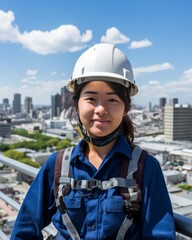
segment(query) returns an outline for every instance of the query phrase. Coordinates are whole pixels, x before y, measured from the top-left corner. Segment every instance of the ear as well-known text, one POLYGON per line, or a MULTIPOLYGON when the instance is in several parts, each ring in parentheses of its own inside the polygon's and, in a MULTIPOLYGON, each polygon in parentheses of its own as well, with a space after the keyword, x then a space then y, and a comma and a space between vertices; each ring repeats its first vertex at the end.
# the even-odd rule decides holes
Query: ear
POLYGON ((124 110, 123 118, 124 117, 127 115, 128 111, 126 110, 124 110))

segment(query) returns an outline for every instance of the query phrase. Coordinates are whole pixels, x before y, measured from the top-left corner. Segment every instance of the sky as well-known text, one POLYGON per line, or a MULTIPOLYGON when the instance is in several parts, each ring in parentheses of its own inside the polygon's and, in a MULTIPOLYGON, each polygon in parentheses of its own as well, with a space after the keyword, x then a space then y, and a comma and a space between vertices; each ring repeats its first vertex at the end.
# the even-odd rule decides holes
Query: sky
POLYGON ((181 104, 192 104, 192 0, 90 0, 24 0, 0 0, 0 104, 6 97, 12 105, 14 92, 22 95, 21 100, 23 104, 26 96, 33 98, 33 104, 51 105, 51 95, 56 95, 71 77, 74 65, 79 56, 87 49, 97 43, 104 42, 113 43, 125 53, 132 65, 134 73, 134 77, 140 92, 132 98, 132 102, 139 105, 146 106, 150 103, 159 105, 159 98, 165 97, 168 101, 176 96, 181 104))

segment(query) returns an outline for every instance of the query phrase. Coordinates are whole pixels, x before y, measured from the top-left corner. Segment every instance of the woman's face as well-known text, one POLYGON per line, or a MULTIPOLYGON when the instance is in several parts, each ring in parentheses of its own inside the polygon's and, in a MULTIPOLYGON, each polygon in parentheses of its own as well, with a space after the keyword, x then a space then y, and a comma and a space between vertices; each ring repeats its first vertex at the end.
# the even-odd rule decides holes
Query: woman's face
POLYGON ((78 103, 78 111, 80 119, 84 127, 88 132, 91 137, 102 137, 107 135, 111 133, 119 126, 122 121, 123 117, 126 115, 125 106, 124 102, 120 98, 114 91, 106 82, 102 81, 94 81, 87 83, 81 91, 78 103))

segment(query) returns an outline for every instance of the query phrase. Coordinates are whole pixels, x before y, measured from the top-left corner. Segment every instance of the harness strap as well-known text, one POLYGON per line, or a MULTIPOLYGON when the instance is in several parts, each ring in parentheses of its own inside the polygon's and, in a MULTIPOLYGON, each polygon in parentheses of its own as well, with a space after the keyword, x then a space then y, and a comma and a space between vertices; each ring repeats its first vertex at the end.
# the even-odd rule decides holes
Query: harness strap
MULTIPOLYGON (((60 211, 62 215, 62 219, 63 223, 68 231, 72 239, 73 240, 80 240, 80 237, 77 231, 68 214, 67 213, 64 201, 63 200, 63 194, 62 194, 64 189, 62 188, 66 188, 68 187, 70 182, 68 181, 64 183, 64 184, 59 181, 58 193, 58 197, 56 200, 56 204, 60 211)), ((69 165, 71 153, 73 149, 73 147, 71 147, 65 149, 62 159, 61 172, 61 176, 69 176, 69 165)), ((70 179, 69 177, 68 179, 70 179)))
MULTIPOLYGON (((61 170, 61 176, 65 176, 69 177, 69 172, 70 174, 69 167, 70 158, 73 148, 74 147, 68 147, 70 148, 66 148, 64 152, 62 157, 61 170)), ((60 183, 60 178, 59 180, 58 194, 58 198, 59 197, 63 195, 62 193, 63 191, 63 187, 67 187, 65 186, 68 185, 70 182, 67 181, 63 184, 60 183)))
POLYGON ((63 155, 62 162, 61 173, 61 177, 62 175, 65 176, 69 176, 69 166, 70 158, 73 148, 74 147, 68 147, 70 148, 66 148, 63 155))
MULTIPOLYGON (((138 169, 138 162, 141 156, 142 151, 143 151, 140 147, 136 146, 135 146, 132 152, 132 159, 130 161, 128 169, 127 179, 134 179, 134 174, 138 169)), ((132 190, 134 189, 130 189, 128 185, 129 199, 129 201, 134 201, 136 200, 139 193, 134 191, 132 190)), ((136 184, 135 185, 136 187, 136 184)))
MULTIPOLYGON (((129 163, 127 178, 112 178, 105 181, 101 181, 96 179, 86 180, 76 180, 68 176, 70 175, 69 166, 70 158, 73 147, 65 149, 62 159, 61 174, 60 179, 59 177, 58 197, 56 200, 56 206, 60 209, 62 216, 63 223, 66 227, 72 239, 73 240, 80 240, 79 235, 75 227, 66 211, 65 204, 63 201, 63 193, 66 189, 70 187, 74 189, 78 190, 82 189, 91 191, 92 189, 97 188, 103 190, 107 190, 115 187, 128 188, 128 196, 125 200, 125 205, 129 205, 131 201, 137 200, 137 196, 138 192, 134 192, 133 187, 137 186, 134 178, 134 174, 138 169, 138 162, 140 158, 141 154, 143 150, 139 147, 135 146, 132 152, 132 158, 129 163)), ((126 216, 117 234, 116 240, 123 240, 127 231, 130 227, 132 225, 133 219, 132 217, 126 216)))
POLYGON ((108 180, 102 181, 96 179, 86 180, 77 180, 72 178, 66 177, 60 177, 60 181, 59 181, 61 185, 70 184, 71 188, 77 190, 86 190, 90 191, 94 189, 94 188, 98 188, 102 190, 107 190, 116 187, 131 187, 135 186, 136 183, 134 179, 116 178, 112 178, 108 180))
MULTIPOLYGON (((128 171, 127 175, 127 179, 132 180, 134 175, 133 175, 138 169, 138 162, 140 158, 142 151, 141 147, 135 146, 132 152, 132 158, 129 163, 128 171)), ((118 231, 117 235, 116 240, 123 240, 125 239, 125 235, 128 230, 133 223, 133 217, 127 215, 124 220, 121 226, 118 231)), ((125 206, 128 208, 130 208, 129 203, 132 201, 137 200, 137 192, 135 192, 127 186, 128 190, 127 198, 125 198, 125 206)))
POLYGON ((66 213, 62 214, 62 218, 63 222, 67 229, 72 239, 73 240, 80 240, 80 238, 78 233, 68 214, 67 215, 67 211, 66 213))
POLYGON ((132 159, 130 161, 128 171, 127 178, 129 179, 133 179, 133 175, 138 169, 138 162, 142 152, 142 149, 140 147, 136 146, 135 146, 132 152, 132 159))
POLYGON ((130 227, 132 224, 132 220, 126 217, 125 218, 121 226, 118 231, 116 238, 116 240, 124 240, 125 235, 127 231, 130 227))

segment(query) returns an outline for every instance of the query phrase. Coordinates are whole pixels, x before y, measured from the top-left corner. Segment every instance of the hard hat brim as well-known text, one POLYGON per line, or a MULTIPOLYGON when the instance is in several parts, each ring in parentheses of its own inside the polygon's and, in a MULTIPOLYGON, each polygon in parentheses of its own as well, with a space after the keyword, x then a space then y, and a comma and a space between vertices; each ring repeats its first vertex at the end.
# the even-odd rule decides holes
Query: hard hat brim
POLYGON ((129 87, 130 89, 130 96, 133 96, 137 94, 138 92, 138 88, 136 84, 132 81, 121 76, 119 74, 109 73, 102 72, 102 73, 95 72, 93 73, 85 74, 70 80, 67 84, 67 87, 68 91, 73 92, 74 92, 76 83, 79 85, 83 83, 89 82, 92 81, 107 81, 117 83, 122 85, 127 88, 129 87))

